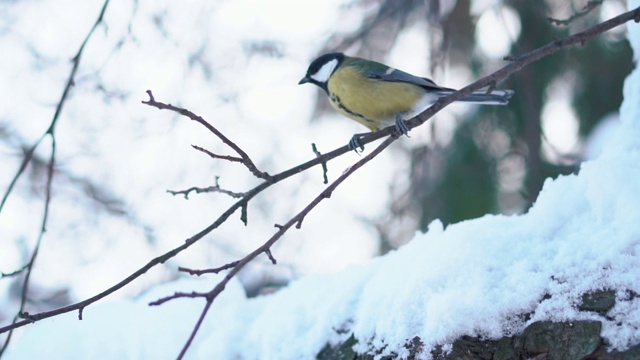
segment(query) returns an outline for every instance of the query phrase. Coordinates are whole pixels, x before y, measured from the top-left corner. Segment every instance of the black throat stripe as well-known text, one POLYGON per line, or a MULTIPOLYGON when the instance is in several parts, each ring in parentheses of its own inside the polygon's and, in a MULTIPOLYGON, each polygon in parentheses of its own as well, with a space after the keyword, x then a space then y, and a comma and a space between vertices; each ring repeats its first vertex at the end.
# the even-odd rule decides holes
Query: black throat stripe
POLYGON ((338 107, 343 110, 347 113, 354 116, 358 117, 370 123, 374 123, 374 120, 372 120, 367 118, 363 115, 359 113, 351 111, 351 110, 346 107, 341 103, 340 99, 337 95, 333 94, 331 96, 330 94, 330 99, 333 103, 337 104, 338 107))

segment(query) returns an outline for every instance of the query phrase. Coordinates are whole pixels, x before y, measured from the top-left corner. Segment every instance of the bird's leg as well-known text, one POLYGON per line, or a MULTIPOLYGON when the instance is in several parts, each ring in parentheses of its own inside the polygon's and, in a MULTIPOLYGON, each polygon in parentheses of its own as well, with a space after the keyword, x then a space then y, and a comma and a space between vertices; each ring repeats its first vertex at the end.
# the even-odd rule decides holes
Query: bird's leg
POLYGON ((404 121, 400 115, 396 115, 395 127, 397 132, 401 135, 405 135, 408 137, 409 130, 406 125, 404 121))
POLYGON ((350 141, 348 145, 349 149, 355 151, 357 154, 359 148, 361 152, 364 151, 364 147, 360 142, 360 138, 371 133, 357 133, 359 134, 354 134, 350 141))
MULTIPOLYGON (((357 154, 359 149, 364 152, 364 146, 360 142, 360 138, 370 133, 360 133, 358 134, 354 134, 349 142, 348 146, 350 150, 356 151, 357 154)), ((408 136, 409 130, 405 123, 403 119, 400 115, 396 115, 395 128, 398 134, 408 136)))

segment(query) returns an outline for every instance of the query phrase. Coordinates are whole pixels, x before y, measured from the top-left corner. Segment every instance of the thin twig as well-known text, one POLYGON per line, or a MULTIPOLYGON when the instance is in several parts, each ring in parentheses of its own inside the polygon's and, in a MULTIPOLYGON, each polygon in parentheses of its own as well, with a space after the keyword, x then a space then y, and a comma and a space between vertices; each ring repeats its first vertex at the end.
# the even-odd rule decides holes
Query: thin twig
POLYGON ((188 293, 182 292, 177 292, 172 295, 164 297, 149 303, 150 306, 158 306, 171 300, 173 300, 179 298, 193 298, 206 297, 208 293, 203 293, 195 292, 196 291, 188 293))
POLYGON ((150 100, 144 101, 141 103, 163 110, 171 110, 189 118, 192 120, 197 122, 204 126, 224 143, 236 152, 242 159, 241 163, 245 165, 249 171, 257 177, 268 181, 271 177, 268 173, 260 171, 245 151, 224 135, 216 128, 199 116, 189 110, 160 102, 157 102, 154 97, 151 90, 146 90, 150 100))
MULTIPOLYGON (((55 127, 60 116, 74 82, 81 58, 86 45, 97 27, 102 22, 109 0, 105 0, 103 6, 97 19, 87 34, 75 56, 72 59, 72 67, 61 97, 57 104, 55 112, 47 130, 26 153, 24 158, 18 170, 9 185, 0 203, 0 214, 18 180, 22 175, 32 159, 36 149, 46 137, 51 137, 51 153, 48 166, 45 195, 44 212, 40 231, 30 261, 28 262, 22 287, 20 308, 17 316, 12 320, 12 325, 16 324, 19 318, 29 313, 24 311, 27 302, 29 283, 33 269, 47 225, 50 206, 52 184, 53 181, 56 147, 55 127)), ((0 358, 3 355, 11 340, 14 328, 7 327, 9 332, 4 343, 0 349, 0 358)))
POLYGON ((29 314, 29 318, 18 321, 6 326, 0 327, 0 333, 2 333, 24 326, 33 322, 48 318, 69 312, 83 309, 92 304, 119 290, 154 267, 164 263, 174 257, 194 244, 199 240, 217 228, 239 209, 241 210, 241 218, 246 225, 247 217, 247 204, 255 196, 271 186, 310 168, 331 160, 343 154, 351 151, 346 145, 325 154, 320 158, 316 158, 272 176, 267 180, 246 192, 242 198, 232 205, 224 212, 211 224, 200 232, 185 240, 183 244, 153 259, 127 277, 111 287, 96 295, 79 302, 55 309, 34 314, 29 314))
POLYGON ((302 219, 324 199, 330 198, 332 192, 344 181, 357 170, 374 158, 392 143, 397 140, 399 135, 396 133, 389 137, 375 149, 357 162, 346 171, 325 189, 301 211, 286 223, 278 227, 278 231, 262 245, 249 254, 233 267, 229 273, 206 296, 207 302, 190 336, 178 356, 178 359, 182 359, 190 346, 215 298, 223 291, 229 281, 247 264, 260 254, 269 250, 289 229, 295 225, 302 219))
POLYGON ((243 160, 242 158, 224 155, 219 155, 211 152, 203 148, 196 145, 191 145, 193 148, 206 154, 210 156, 211 158, 225 160, 231 162, 238 162, 242 164, 243 160))
POLYGON ((84 49, 88 41, 99 24, 103 21, 103 17, 107 7, 109 0, 105 0, 98 18, 84 40, 75 56, 72 59, 73 65, 62 94, 61 98, 58 103, 52 120, 48 128, 45 132, 27 152, 19 169, 12 180, 0 203, 0 214, 4 206, 16 183, 23 173, 33 156, 35 149, 37 148, 44 138, 50 135, 53 136, 55 127, 62 111, 63 106, 74 83, 74 79, 77 72, 84 49))
POLYGON ((9 273, 0 272, 0 278, 11 277, 17 276, 21 274, 28 269, 29 265, 30 264, 26 264, 14 271, 9 273))
POLYGON ((191 275, 201 276, 201 275, 209 273, 214 273, 216 274, 220 272, 234 267, 240 263, 240 261, 234 261, 221 266, 216 268, 210 269, 205 269, 199 270, 182 267, 178 267, 178 271, 185 272, 191 275))
POLYGON ((275 264, 276 266, 277 262, 270 249, 271 248, 266 248, 264 251, 264 252, 268 257, 270 261, 271 261, 274 266, 275 264))
MULTIPOLYGON (((328 171, 327 167, 326 162, 324 162, 320 165, 322 165, 323 173, 323 182, 324 184, 328 184, 328 179, 327 175, 328 171)), ((318 151, 315 143, 312 143, 312 150, 317 157, 321 157, 322 154, 318 151)))
POLYGON ((206 187, 191 187, 187 189, 183 190, 167 190, 167 193, 174 195, 183 195, 185 199, 188 199, 189 193, 193 192, 198 193, 206 193, 213 192, 222 193, 234 198, 241 198, 246 194, 244 193, 231 191, 220 188, 220 186, 216 184, 217 185, 206 187))

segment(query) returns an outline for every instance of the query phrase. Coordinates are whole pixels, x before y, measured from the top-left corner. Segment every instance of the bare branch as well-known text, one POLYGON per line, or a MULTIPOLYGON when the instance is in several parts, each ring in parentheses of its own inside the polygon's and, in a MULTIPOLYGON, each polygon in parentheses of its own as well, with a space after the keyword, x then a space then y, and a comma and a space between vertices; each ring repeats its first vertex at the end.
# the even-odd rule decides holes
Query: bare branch
POLYGON ((0 272, 0 278, 11 277, 17 276, 21 274, 29 268, 29 264, 25 264, 20 268, 12 272, 8 273, 0 272))
MULTIPOLYGON (((435 104, 414 118, 406 122, 407 128, 411 129, 423 123, 444 107, 451 103, 460 99, 493 83, 496 83, 517 72, 526 66, 542 58, 550 55, 564 48, 575 45, 581 45, 596 36, 618 26, 630 21, 640 22, 640 6, 636 9, 626 12, 592 27, 586 30, 575 34, 552 42, 546 45, 524 54, 516 57, 509 57, 508 60, 512 62, 495 72, 459 90, 448 96, 440 98, 435 104)), ((393 126, 372 134, 364 136, 360 141, 361 145, 367 143, 394 132, 393 126)))
POLYGON ((392 143, 398 139, 399 134, 394 133, 375 149, 352 166, 324 190, 310 203, 305 208, 283 225, 278 226, 278 231, 262 245, 238 262, 217 286, 206 295, 207 302, 200 317, 189 338, 180 353, 177 359, 182 359, 186 353, 211 305, 215 299, 224 289, 229 281, 248 263, 260 254, 269 250, 290 228, 298 223, 313 209, 323 200, 329 198, 331 193, 345 180, 357 170, 375 157, 385 149, 392 143))
MULTIPOLYGON (((61 97, 57 104, 55 112, 47 130, 26 153, 22 163, 13 178, 0 203, 0 214, 15 185, 32 159, 36 149, 47 136, 51 137, 51 153, 48 166, 45 194, 44 212, 40 231, 29 263, 28 261, 22 288, 20 308, 18 312, 18 316, 14 317, 12 325, 17 323, 18 317, 28 313, 24 311, 27 301, 29 283, 33 269, 47 225, 50 206, 56 149, 56 144, 55 127, 59 118, 70 91, 73 85, 82 54, 86 45, 97 27, 102 22, 109 0, 105 0, 103 6, 97 19, 87 34, 78 51, 72 59, 72 67, 61 97)), ((5 341, 0 350, 0 357, 2 357, 10 342, 14 328, 10 326, 6 327, 9 332, 5 341)))
POLYGON ((177 292, 170 296, 164 297, 149 303, 149 306, 158 306, 163 304, 164 303, 174 299, 183 298, 193 298, 206 297, 208 293, 199 293, 194 291, 194 292, 187 293, 181 292, 177 292))
POLYGON ((186 200, 190 192, 200 193, 204 193, 215 192, 222 193, 230 196, 234 198, 240 198, 244 196, 244 193, 234 192, 227 190, 222 189, 217 185, 213 186, 205 187, 204 188, 198 187, 191 187, 187 189, 183 190, 167 190, 167 192, 173 195, 183 195, 186 200))
POLYGON ((201 275, 209 273, 214 273, 216 274, 222 271, 235 267, 236 265, 240 263, 240 261, 234 261, 223 265, 223 266, 211 269, 196 270, 183 267, 179 267, 178 269, 179 271, 188 273, 191 275, 201 276, 201 275))
POLYGON ((170 110, 187 117, 199 123, 204 126, 224 143, 236 152, 241 158, 241 163, 255 176, 262 179, 267 180, 271 179, 271 177, 268 173, 260 171, 247 154, 237 145, 220 132, 220 131, 201 117, 186 109, 177 107, 170 104, 166 104, 156 101, 151 91, 152 90, 146 90, 149 97, 149 101, 142 101, 143 104, 155 107, 161 110, 170 110))
POLYGON ((167 192, 175 196, 181 194, 188 200, 189 193, 193 192, 200 193, 216 192, 225 194, 231 197, 236 198, 242 198, 247 193, 235 192, 228 190, 222 189, 219 184, 219 176, 215 176, 215 185, 203 188, 197 187, 192 187, 185 190, 173 191, 175 190, 167 190, 167 192))
MULTIPOLYGON (((178 271, 187 273, 191 275, 201 276, 202 275, 212 273, 216 274, 222 271, 230 269, 235 267, 242 261, 240 260, 231 262, 219 267, 210 269, 192 269, 184 267, 178 267, 178 271)), ((277 262, 271 253, 270 249, 265 249, 265 253, 273 264, 275 265, 277 262)))
POLYGON ((193 148, 206 154, 210 156, 211 158, 224 160, 232 162, 237 162, 242 163, 244 159, 240 158, 231 156, 223 155, 219 155, 211 152, 203 148, 196 145, 191 145, 193 148))

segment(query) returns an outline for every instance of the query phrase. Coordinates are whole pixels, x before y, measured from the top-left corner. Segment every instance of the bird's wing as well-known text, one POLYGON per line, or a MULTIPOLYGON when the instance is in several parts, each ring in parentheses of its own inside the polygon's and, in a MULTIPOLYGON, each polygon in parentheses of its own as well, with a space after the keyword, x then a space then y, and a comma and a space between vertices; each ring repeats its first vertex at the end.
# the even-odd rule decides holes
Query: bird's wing
POLYGON ((418 77, 397 69, 392 68, 380 63, 364 60, 362 64, 357 60, 348 65, 367 70, 366 71, 365 75, 370 78, 383 81, 396 82, 401 82, 413 84, 429 89, 438 90, 453 90, 446 88, 440 87, 431 80, 427 78, 418 77), (365 65, 364 61, 368 61, 365 65))

